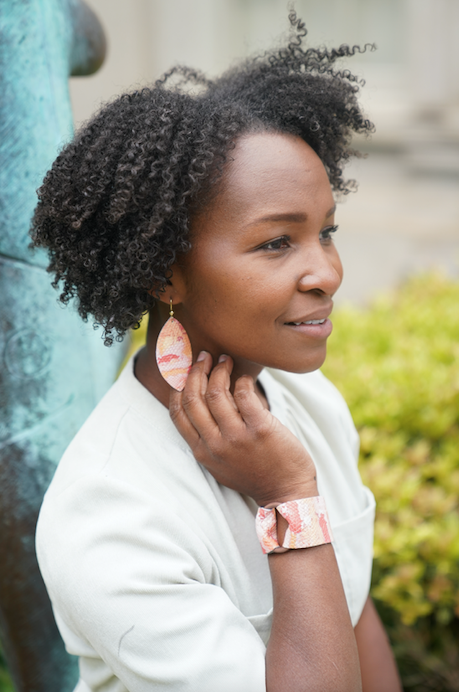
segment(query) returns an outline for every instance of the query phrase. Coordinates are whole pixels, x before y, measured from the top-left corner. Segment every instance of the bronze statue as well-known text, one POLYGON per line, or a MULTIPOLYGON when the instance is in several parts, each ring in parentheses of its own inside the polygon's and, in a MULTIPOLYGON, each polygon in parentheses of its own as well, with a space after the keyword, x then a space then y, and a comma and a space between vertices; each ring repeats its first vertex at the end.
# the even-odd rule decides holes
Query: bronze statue
POLYGON ((1 86, 0 109, 0 531, 0 635, 8 666, 17 692, 71 692, 77 680, 76 661, 66 654, 55 623, 47 594, 36 563, 34 544, 35 526, 42 498, 64 449, 114 378, 122 356, 121 349, 105 349, 98 333, 83 324, 73 309, 61 310, 46 270, 47 255, 29 250, 28 230, 36 201, 36 190, 60 147, 72 135, 72 119, 68 88, 68 76, 91 74, 101 65, 105 54, 105 39, 101 25, 91 9, 79 0, 3 0, 0 6, 0 72, 1 86))

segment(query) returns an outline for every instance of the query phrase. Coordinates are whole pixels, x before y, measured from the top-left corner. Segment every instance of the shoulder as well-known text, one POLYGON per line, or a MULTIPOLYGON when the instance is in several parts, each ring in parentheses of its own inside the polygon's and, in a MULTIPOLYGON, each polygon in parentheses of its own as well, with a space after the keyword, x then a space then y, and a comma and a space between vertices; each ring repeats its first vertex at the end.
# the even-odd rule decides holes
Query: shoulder
POLYGON ((339 431, 351 446, 355 457, 358 455, 359 443, 359 438, 349 409, 342 395, 333 383, 319 370, 308 373, 300 374, 271 369, 267 369, 268 374, 286 389, 292 397, 296 399, 316 423, 327 439, 333 438, 339 431))
POLYGON ((91 552, 91 546, 104 545, 109 549, 116 544, 120 555, 129 536, 136 535, 141 542, 144 533, 151 538, 162 531, 164 535, 159 543, 164 545, 167 535, 175 536, 176 543, 184 541, 190 550, 195 547, 186 517, 180 507, 180 497, 175 490, 178 484, 192 496, 205 494, 207 484, 188 447, 171 422, 168 412, 129 372, 124 372, 98 405, 67 448, 44 498, 37 527, 37 548, 42 568, 50 561, 50 580, 57 569, 69 574, 66 566, 78 564, 80 557, 91 552), (68 553, 66 560, 61 559, 64 553, 68 553))
POLYGON ((47 494, 55 497, 76 482, 88 476, 93 477, 102 473, 105 477, 116 476, 126 466, 130 471, 130 475, 135 479, 135 471, 139 469, 147 459, 150 464, 163 456, 163 447, 179 455, 189 449, 186 443, 176 431, 171 421, 167 410, 135 377, 133 369, 133 359, 131 359, 117 380, 95 408, 68 446, 59 464, 47 494))

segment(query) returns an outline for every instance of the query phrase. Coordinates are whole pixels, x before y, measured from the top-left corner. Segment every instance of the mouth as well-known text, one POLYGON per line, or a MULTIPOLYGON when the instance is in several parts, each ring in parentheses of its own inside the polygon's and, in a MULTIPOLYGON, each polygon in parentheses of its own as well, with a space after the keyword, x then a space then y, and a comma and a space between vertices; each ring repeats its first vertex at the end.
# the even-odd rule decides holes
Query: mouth
POLYGON ((322 309, 315 314, 306 316, 302 320, 287 322, 286 321, 285 326, 291 329, 299 335, 309 338, 322 340, 328 338, 332 332, 333 326, 331 321, 328 317, 331 312, 331 308, 326 310, 322 309))
POLYGON ((286 322, 285 324, 289 326, 297 326, 305 325, 312 326, 324 324, 328 319, 333 309, 333 303, 327 301, 327 304, 322 306, 306 315, 296 315, 297 319, 286 322))
POLYGON ((322 318, 324 319, 310 320, 309 320, 301 322, 291 322, 285 323, 289 326, 311 325, 320 325, 325 323, 327 319, 328 318, 322 318))

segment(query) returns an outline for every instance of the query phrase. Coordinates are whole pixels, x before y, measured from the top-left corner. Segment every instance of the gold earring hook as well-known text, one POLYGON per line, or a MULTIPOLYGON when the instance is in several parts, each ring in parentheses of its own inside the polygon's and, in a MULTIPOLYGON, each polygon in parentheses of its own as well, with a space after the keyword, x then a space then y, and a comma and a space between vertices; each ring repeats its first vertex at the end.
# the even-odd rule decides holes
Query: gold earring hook
POLYGON ((170 317, 173 317, 174 315, 172 300, 172 298, 170 298, 170 317))

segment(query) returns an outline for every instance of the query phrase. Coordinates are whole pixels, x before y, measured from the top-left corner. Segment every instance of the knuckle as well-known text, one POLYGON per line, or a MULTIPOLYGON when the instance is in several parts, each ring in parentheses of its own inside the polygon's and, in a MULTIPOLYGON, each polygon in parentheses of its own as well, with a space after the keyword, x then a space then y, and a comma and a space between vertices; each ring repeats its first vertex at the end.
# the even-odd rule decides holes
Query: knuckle
POLYGON ((192 407, 197 404, 199 400, 199 396, 193 392, 184 392, 182 399, 182 404, 185 409, 192 407))
POLYGON ((236 453, 243 453, 245 450, 245 442, 241 438, 241 437, 235 434, 229 433, 226 438, 226 444, 233 454, 236 453))
POLYGON ((189 373, 189 377, 199 377, 201 373, 202 369, 202 362, 195 362, 190 369, 189 373))
POLYGON ((206 399, 208 403, 212 403, 216 402, 220 400, 222 394, 221 389, 215 386, 211 386, 207 389, 206 394, 206 399))
POLYGON ((252 427, 252 432, 258 440, 268 438, 272 434, 273 430, 273 424, 271 420, 263 418, 255 422, 252 427))
POLYGON ((236 392, 235 390, 234 398, 238 401, 242 403, 244 403, 249 400, 251 394, 249 390, 245 388, 239 388, 236 392))
POLYGON ((224 447, 220 438, 221 437, 213 436, 207 440, 207 445, 209 452, 214 459, 221 459, 224 454, 224 447))
POLYGON ((169 411, 170 417, 174 422, 179 418, 182 408, 181 403, 177 401, 171 401, 169 405, 169 411))
POLYGON ((204 448, 201 444, 199 444, 192 450, 195 458, 200 464, 205 465, 206 459, 207 461, 207 456, 206 452, 204 448))
POLYGON ((206 440, 200 439, 200 440, 193 450, 193 454, 198 462, 207 468, 213 467, 220 459, 218 446, 215 440, 206 440))
POLYGON ((269 433, 265 424, 257 424, 252 427, 252 434, 255 439, 257 442, 264 441, 269 435, 269 433))

